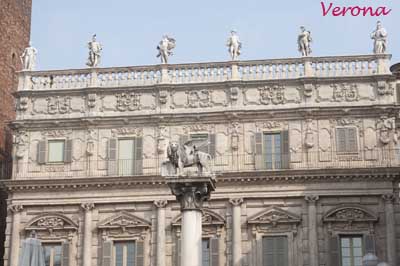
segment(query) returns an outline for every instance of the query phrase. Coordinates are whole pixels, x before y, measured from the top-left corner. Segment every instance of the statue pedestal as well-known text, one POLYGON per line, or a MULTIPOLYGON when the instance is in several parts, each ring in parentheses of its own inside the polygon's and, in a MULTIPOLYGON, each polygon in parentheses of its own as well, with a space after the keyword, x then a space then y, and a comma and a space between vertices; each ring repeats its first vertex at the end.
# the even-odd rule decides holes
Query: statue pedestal
POLYGON ((171 189, 173 195, 175 195, 181 206, 182 217, 181 232, 181 261, 180 265, 185 266, 202 266, 202 213, 201 211, 203 202, 210 198, 211 192, 215 190, 215 186, 216 180, 214 175, 204 175, 202 176, 167 176, 166 179, 168 185, 171 189))

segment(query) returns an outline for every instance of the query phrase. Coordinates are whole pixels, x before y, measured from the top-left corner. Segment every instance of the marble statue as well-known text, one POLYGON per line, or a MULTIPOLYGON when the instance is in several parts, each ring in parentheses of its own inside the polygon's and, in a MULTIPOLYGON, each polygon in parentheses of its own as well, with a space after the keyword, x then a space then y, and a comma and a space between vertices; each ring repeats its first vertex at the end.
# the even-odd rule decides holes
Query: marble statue
POLYGON ((205 152, 199 151, 199 148, 203 146, 208 144, 208 141, 202 141, 202 143, 198 145, 195 140, 190 140, 181 145, 176 142, 170 142, 167 148, 167 155, 168 161, 164 162, 162 168, 162 175, 182 175, 185 167, 197 166, 199 176, 204 172, 210 173, 210 165, 211 155, 205 152))
POLYGON ((312 55, 311 54, 311 44, 312 40, 311 36, 311 32, 307 30, 306 29, 304 26, 301 26, 300 29, 301 31, 299 35, 298 36, 298 41, 297 39, 298 45, 298 49, 299 51, 304 57, 312 55))
POLYGON ((374 46, 373 50, 374 54, 383 54, 386 52, 387 44, 387 33, 385 29, 382 26, 380 21, 378 21, 376 27, 376 28, 371 34, 371 39, 375 40, 374 41, 374 46))
POLYGON ((92 41, 88 42, 89 53, 88 60, 86 64, 87 66, 92 67, 96 67, 99 65, 101 57, 102 46, 96 39, 96 35, 95 33, 92 37, 92 41))
POLYGON ((20 57, 23 65, 23 70, 31 71, 35 70, 36 64, 36 60, 37 50, 33 47, 32 46, 31 42, 29 42, 29 46, 25 48, 23 53, 20 57))
POLYGON ((176 43, 175 39, 168 36, 169 35, 164 35, 159 43, 159 44, 157 47, 158 52, 159 52, 157 56, 161 58, 161 63, 166 64, 168 64, 168 60, 169 56, 173 55, 173 54, 172 50, 176 47, 176 43))
POLYGON ((230 54, 232 62, 233 61, 238 60, 238 57, 241 53, 242 43, 241 43, 236 31, 234 30, 231 31, 231 36, 228 38, 227 43, 228 50, 230 54))

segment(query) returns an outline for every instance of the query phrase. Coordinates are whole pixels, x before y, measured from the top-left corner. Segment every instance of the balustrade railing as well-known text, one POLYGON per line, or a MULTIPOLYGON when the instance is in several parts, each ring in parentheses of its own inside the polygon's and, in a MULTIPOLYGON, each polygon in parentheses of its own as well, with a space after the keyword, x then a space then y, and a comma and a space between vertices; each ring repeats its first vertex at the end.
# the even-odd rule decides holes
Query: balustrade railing
POLYGON ((169 84, 182 84, 199 83, 222 82, 232 80, 264 80, 293 79, 307 77, 317 77, 364 76, 380 74, 390 74, 388 62, 391 55, 361 55, 359 56, 340 56, 296 58, 261 60, 206 63, 181 64, 104 68, 92 68, 72 70, 20 72, 19 90, 73 89, 91 87, 113 87, 153 85, 162 83, 169 84))
MULTIPOLYGON (((355 153, 313 152, 309 152, 285 154, 280 153, 272 154, 236 154, 217 156, 210 161, 210 169, 214 172, 220 173, 241 172, 272 171, 284 172, 298 170, 344 169, 376 168, 381 168, 400 167, 400 150, 394 150, 379 149, 375 150, 366 150, 355 153)), ((39 164, 35 162, 26 163, 17 161, 12 164, 13 173, 12 178, 17 180, 34 179, 78 178, 91 177, 132 176, 139 176, 160 175, 161 171, 161 166, 167 159, 163 157, 156 158, 144 158, 140 160, 87 160, 75 161, 71 163, 57 163, 39 164)), ((10 164, 4 165, 0 169, 1 179, 9 178, 11 169, 10 164)), ((185 171, 195 172, 197 167, 185 168, 185 171)))

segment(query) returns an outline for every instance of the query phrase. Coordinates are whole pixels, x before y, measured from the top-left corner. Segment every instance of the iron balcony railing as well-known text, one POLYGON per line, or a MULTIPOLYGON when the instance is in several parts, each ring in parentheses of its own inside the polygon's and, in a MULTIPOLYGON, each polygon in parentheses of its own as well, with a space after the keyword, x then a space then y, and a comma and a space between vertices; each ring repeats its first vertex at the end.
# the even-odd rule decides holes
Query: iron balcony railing
MULTIPOLYGON (((218 173, 241 172, 268 171, 279 171, 332 169, 375 168, 400 167, 400 150, 396 149, 381 149, 377 150, 365 150, 353 153, 340 153, 331 151, 319 152, 292 152, 289 154, 278 153, 274 154, 236 154, 217 156, 210 161, 210 167, 212 171, 218 173)), ((144 158, 140 160, 86 160, 74 161, 70 163, 51 163, 39 164, 36 162, 28 162, 16 161, 11 164, 4 163, 0 169, 1 179, 8 179, 12 168, 12 179, 18 180, 35 179, 79 178, 90 177, 125 176, 160 175, 162 163, 168 160, 163 156, 155 158, 144 158)), ((184 169, 192 172, 196 171, 196 166, 184 169)))

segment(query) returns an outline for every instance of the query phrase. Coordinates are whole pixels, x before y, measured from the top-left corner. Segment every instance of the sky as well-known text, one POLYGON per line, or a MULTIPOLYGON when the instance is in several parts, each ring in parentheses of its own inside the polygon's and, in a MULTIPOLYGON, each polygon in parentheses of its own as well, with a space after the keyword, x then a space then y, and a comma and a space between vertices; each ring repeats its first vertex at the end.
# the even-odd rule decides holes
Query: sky
POLYGON ((93 33, 97 33, 97 39, 103 46, 101 67, 148 65, 158 64, 160 59, 156 58, 157 52, 156 47, 163 34, 167 34, 176 39, 176 47, 170 63, 182 63, 228 61, 229 55, 225 45, 231 29, 236 29, 243 44, 241 60, 253 60, 277 58, 300 57, 297 47, 297 37, 301 24, 312 32, 313 41, 312 46, 313 56, 349 55, 372 54, 373 43, 369 36, 375 27, 377 20, 381 20, 388 33, 388 53, 393 54, 392 63, 400 62, 400 0, 322 0, 326 6, 333 2, 333 7, 366 6, 378 7, 383 6, 392 9, 390 15, 378 17, 362 16, 355 17, 347 15, 343 17, 322 16, 321 0, 249 0, 245 1, 231 0, 143 0, 33 0, 31 41, 33 46, 38 49, 37 70, 85 68, 88 53, 87 44, 93 33))

